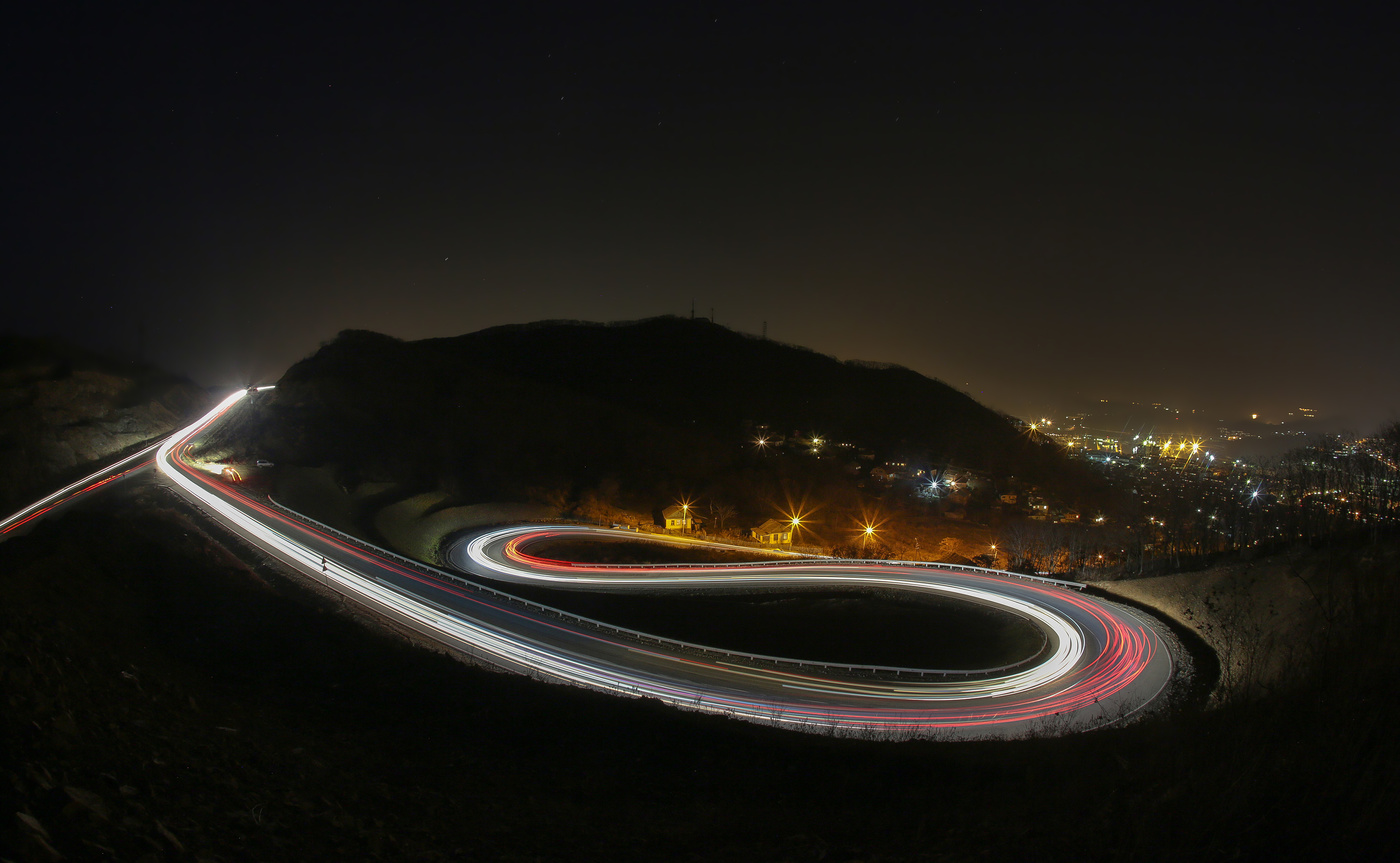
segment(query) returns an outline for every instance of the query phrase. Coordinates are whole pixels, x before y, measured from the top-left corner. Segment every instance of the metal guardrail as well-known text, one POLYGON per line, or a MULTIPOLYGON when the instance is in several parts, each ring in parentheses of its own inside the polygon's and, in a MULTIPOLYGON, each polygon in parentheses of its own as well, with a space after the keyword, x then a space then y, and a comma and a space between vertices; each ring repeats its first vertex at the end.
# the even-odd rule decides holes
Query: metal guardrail
MULTIPOLYGON (((724 656, 758 663, 807 669, 840 670, 855 674, 957 677, 967 679, 1007 672, 1029 665, 1041 656, 1048 646, 1048 636, 1042 632, 1042 644, 1031 657, 1005 666, 970 670, 943 670, 809 661, 729 650, 658 636, 585 617, 518 597, 395 553, 311 518, 278 502, 269 494, 266 499, 277 509, 298 520, 329 532, 354 545, 434 578, 441 579, 549 614, 607 632, 630 637, 642 642, 676 647, 708 656, 724 656)), ((713 565, 718 566, 814 565, 814 560, 780 561, 713 565)), ((666 564, 653 567, 646 564, 624 564, 617 567, 683 569, 696 566, 692 564, 666 564)), ((863 561, 826 558, 822 561, 881 563, 889 566, 889 561, 863 561)), ((1062 585, 1076 585, 1071 582, 1058 582, 1033 576, 1020 577, 1062 585)), ((944 565, 916 562, 906 562, 913 565, 950 568, 944 565)), ((966 570, 981 570, 976 567, 960 567, 966 570)), ((989 573, 1002 574, 995 570, 982 570, 989 573)))
POLYGON ((888 567, 906 567, 911 566, 1027 580, 1075 590, 1084 590, 1087 585, 1083 583, 1052 579, 1046 577, 980 567, 922 561, 900 561, 868 559, 824 557, 815 559, 759 561, 738 563, 678 564, 607 564, 607 568, 681 569, 703 566, 707 568, 733 567, 806 566, 829 564, 870 564, 888 567))

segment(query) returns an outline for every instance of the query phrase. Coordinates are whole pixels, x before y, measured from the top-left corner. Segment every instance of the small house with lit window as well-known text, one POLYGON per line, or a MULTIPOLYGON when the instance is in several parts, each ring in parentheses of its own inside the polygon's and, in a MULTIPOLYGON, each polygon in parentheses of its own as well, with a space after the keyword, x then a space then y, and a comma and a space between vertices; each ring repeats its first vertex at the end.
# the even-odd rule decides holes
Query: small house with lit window
POLYGON ((752 530, 753 538, 760 543, 766 545, 791 544, 792 526, 791 522, 783 522, 771 518, 752 530))
POLYGON ((692 530, 694 520, 693 507, 688 508, 680 505, 673 505, 665 508, 662 513, 666 530, 692 530))

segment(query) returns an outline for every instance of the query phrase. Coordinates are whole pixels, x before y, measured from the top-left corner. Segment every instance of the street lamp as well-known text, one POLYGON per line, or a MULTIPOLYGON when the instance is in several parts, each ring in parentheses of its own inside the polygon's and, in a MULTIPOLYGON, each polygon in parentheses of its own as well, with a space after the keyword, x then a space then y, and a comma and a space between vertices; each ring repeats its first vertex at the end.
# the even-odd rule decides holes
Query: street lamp
POLYGON ((861 529, 862 549, 865 548, 869 540, 873 538, 876 532, 876 527, 872 524, 866 523, 863 524, 861 529))
POLYGON ((680 528, 684 530, 688 529, 690 525, 690 518, 689 511, 693 505, 687 500, 680 500, 675 503, 680 507, 681 511, 680 528))

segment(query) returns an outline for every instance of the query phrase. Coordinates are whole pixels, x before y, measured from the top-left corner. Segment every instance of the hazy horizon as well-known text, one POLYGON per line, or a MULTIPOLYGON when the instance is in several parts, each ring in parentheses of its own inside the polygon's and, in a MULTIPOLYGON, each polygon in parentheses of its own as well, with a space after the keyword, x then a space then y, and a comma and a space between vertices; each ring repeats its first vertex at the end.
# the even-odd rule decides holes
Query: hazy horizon
POLYGON ((3 326, 18 333, 56 333, 85 345, 134 351, 210 386, 270 379, 344 328, 368 328, 415 340, 543 319, 625 320, 695 311, 724 325, 841 357, 896 363, 957 386, 993 407, 1019 416, 1082 398, 1151 401, 1278 418, 1303 405, 1360 430, 1400 417, 1400 370, 1391 341, 1400 311, 1400 186, 1394 55, 1373 12, 1280 10, 1266 21, 1224 9, 1060 9, 1021 3, 984 10, 806 7, 792 14, 752 5, 660 8, 625 4, 614 9, 460 10, 422 17, 360 8, 335 16, 182 11, 148 18, 107 9, 70 19, 36 7, 9 34, 5 61, 30 85, 16 90, 5 166, 15 300, 3 326))

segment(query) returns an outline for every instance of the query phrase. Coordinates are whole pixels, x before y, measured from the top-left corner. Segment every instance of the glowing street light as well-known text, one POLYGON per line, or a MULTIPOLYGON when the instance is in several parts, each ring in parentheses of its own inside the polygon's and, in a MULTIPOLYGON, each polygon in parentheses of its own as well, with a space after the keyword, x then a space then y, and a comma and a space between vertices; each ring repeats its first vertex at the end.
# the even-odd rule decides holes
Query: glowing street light
POLYGON ((682 530, 689 530, 691 525, 690 518, 690 510, 693 504, 688 500, 678 500, 677 505, 682 509, 680 524, 682 530))

